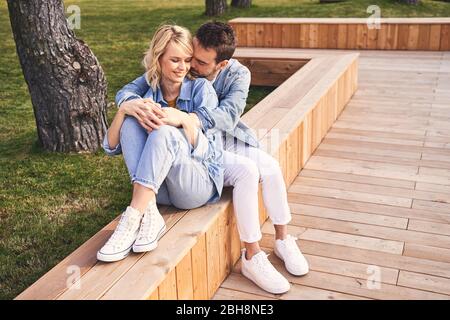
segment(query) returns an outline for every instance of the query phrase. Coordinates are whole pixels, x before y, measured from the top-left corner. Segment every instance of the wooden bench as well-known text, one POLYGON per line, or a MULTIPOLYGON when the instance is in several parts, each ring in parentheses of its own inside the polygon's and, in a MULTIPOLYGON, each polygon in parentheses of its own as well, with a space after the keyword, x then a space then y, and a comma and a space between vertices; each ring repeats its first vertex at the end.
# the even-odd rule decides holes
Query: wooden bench
POLYGON ((230 23, 236 31, 240 46, 245 47, 290 48, 348 49, 410 50, 425 50, 446 51, 450 50, 450 18, 379 18, 380 28, 369 29, 366 18, 237 18, 230 21, 230 23))
MULTIPOLYGON (((96 260, 96 252, 104 244, 115 228, 118 217, 19 295, 16 299, 210 299, 231 270, 240 257, 241 244, 237 231, 230 190, 225 190, 223 197, 218 203, 187 211, 179 210, 169 207, 160 207, 168 228, 157 249, 145 254, 132 254, 122 261, 113 263, 101 263, 96 260)), ((302 50, 293 50, 265 49, 258 51, 239 49, 235 57, 247 64, 254 73, 253 80, 255 84, 280 85, 245 115, 243 119, 257 131, 263 147, 279 160, 287 185, 293 181, 357 88, 357 54, 312 54, 302 50)), ((267 218, 260 197, 260 219, 261 225, 267 218)))

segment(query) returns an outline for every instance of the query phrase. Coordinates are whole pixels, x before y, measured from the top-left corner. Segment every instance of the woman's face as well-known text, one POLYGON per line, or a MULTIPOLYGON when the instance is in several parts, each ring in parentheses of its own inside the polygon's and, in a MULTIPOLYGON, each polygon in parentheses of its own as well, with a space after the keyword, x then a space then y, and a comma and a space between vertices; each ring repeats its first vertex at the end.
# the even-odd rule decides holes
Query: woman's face
POLYGON ((162 76, 164 79, 175 83, 181 83, 188 72, 190 67, 192 56, 187 54, 180 46, 170 42, 167 46, 164 54, 161 56, 160 61, 162 76))

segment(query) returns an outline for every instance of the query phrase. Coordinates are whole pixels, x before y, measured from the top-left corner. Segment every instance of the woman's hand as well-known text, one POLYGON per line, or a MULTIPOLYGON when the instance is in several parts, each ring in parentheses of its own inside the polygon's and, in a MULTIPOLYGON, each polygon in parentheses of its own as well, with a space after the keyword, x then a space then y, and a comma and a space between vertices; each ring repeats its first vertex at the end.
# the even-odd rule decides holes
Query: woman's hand
POLYGON ((164 124, 169 125, 176 127, 181 127, 186 120, 186 117, 189 115, 177 109, 169 107, 162 109, 165 114, 165 117, 161 119, 164 124))
POLYGON ((135 99, 123 102, 120 106, 120 109, 123 109, 124 114, 135 117, 144 129, 150 132, 155 129, 157 129, 164 124, 160 118, 166 117, 166 115, 159 104, 154 102, 151 98, 146 98, 144 99, 135 99))

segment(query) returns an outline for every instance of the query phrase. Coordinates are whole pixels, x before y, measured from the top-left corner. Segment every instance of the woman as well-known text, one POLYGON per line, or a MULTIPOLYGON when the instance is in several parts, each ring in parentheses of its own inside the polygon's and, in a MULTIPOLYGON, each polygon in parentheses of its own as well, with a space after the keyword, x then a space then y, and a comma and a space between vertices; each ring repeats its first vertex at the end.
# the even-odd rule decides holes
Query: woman
POLYGON ((210 83, 204 79, 192 79, 187 77, 193 52, 191 35, 187 29, 178 26, 164 25, 157 30, 146 53, 143 61, 146 71, 146 80, 150 88, 143 97, 128 96, 120 102, 120 107, 105 137, 103 147, 108 154, 113 155, 123 153, 133 186, 133 196, 130 204, 122 215, 118 226, 108 241, 97 253, 97 258, 102 261, 117 261, 126 257, 130 251, 141 252, 153 250, 165 229, 165 223, 157 208, 156 203, 171 205, 184 209, 191 209, 219 200, 223 184, 222 153, 222 142, 220 133, 202 132, 197 119, 193 114, 201 114, 204 118, 209 119, 208 110, 214 108, 218 103, 216 94, 210 83), (148 109, 159 116, 152 123, 146 122, 143 117, 148 109))

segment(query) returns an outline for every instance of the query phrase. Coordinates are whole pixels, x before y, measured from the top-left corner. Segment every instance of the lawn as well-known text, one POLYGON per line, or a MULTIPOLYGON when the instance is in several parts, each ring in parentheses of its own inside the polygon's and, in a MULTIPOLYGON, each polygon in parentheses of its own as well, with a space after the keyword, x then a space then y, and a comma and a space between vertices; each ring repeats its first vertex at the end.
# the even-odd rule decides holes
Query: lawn
MULTIPOLYGON (((130 200, 131 187, 125 166, 121 157, 108 157, 100 150, 95 154, 52 154, 39 150, 32 106, 28 92, 16 54, 15 46, 10 27, 6 1, 1 1, 0 6, 0 36, 2 40, 0 46, 0 254, 0 299, 11 299, 21 292, 120 213, 130 200)), ((65 5, 76 4, 81 8, 81 29, 76 31, 77 36, 87 42, 103 66, 108 82, 109 101, 113 101, 115 93, 120 87, 143 72, 139 61, 155 28, 163 22, 172 22, 186 26, 193 31, 208 18, 203 15, 205 1, 193 0, 165 1, 161 0, 102 0, 94 1, 82 0, 78 1, 65 1, 65 5)), ((450 3, 435 1, 424 1, 420 6, 409 6, 390 1, 349 1, 333 4, 319 5, 318 1, 268 0, 253 0, 254 6, 249 10, 231 10, 218 20, 226 21, 237 16, 322 17, 367 17, 366 8, 373 4, 380 5, 382 17, 431 16, 450 16, 450 3)), ((252 88, 249 99, 248 109, 270 92, 272 88, 252 88)), ((111 107, 108 118, 112 119, 115 109, 111 107)))

